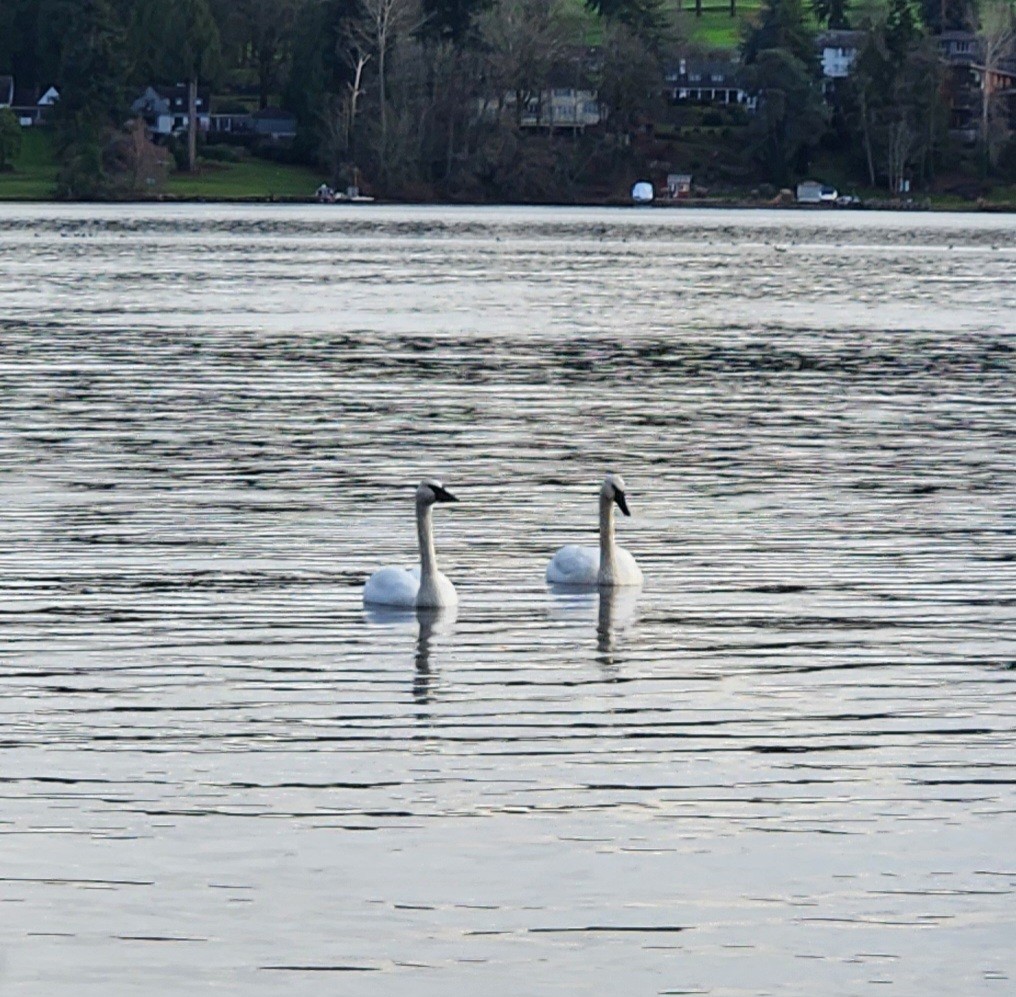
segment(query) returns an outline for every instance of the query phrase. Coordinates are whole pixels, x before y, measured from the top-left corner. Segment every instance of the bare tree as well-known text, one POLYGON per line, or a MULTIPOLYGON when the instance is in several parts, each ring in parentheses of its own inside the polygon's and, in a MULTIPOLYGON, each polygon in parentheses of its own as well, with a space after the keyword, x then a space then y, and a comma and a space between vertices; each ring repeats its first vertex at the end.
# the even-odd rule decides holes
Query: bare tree
POLYGON ((357 33, 376 59, 379 122, 378 153, 380 171, 384 176, 387 166, 389 119, 388 70, 388 54, 400 36, 410 34, 422 25, 424 20, 419 0, 361 0, 363 20, 357 33))
POLYGON ((992 168, 997 160, 999 150, 1007 136, 1007 128, 997 111, 999 102, 998 85, 996 78, 1000 63, 1011 54, 1016 40, 1016 15, 1012 0, 985 0, 981 7, 980 28, 979 34, 983 58, 981 85, 981 108, 980 131, 986 166, 992 168))
POLYGON ((890 191, 898 195, 904 191, 904 182, 911 157, 914 151, 916 135, 906 117, 901 114, 887 125, 885 148, 886 172, 890 191))
POLYGON ((564 46, 564 33, 555 0, 503 0, 483 14, 479 20, 481 38, 489 53, 487 83, 495 91, 486 98, 497 109, 499 118, 509 102, 513 104, 515 128, 521 127, 523 113, 533 100, 539 101, 547 87, 549 75, 564 46))

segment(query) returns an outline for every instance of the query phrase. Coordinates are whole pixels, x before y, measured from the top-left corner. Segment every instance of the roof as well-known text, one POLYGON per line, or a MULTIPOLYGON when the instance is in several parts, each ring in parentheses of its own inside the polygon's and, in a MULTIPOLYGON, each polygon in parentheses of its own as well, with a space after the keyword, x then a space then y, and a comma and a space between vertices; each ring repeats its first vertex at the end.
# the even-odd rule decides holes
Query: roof
MULTIPOLYGON (((179 83, 172 85, 155 84, 147 86, 132 103, 132 109, 136 111, 143 109, 157 110, 160 104, 167 111, 187 112, 189 96, 187 84, 179 83)), ((199 87, 197 94, 197 109, 203 112, 207 112, 209 105, 209 91, 199 87)))
POLYGON ((830 30, 816 34, 816 43, 821 48, 859 49, 865 36, 865 32, 853 30, 830 30))
MULTIPOLYGON (((44 96, 52 90, 56 93, 55 88, 51 87, 43 88, 36 86, 28 86, 16 85, 14 89, 14 93, 12 105, 21 108, 27 108, 39 106, 42 102, 44 96)), ((47 103, 52 103, 52 101, 47 101, 47 103)))
POLYGON ((727 59, 687 57, 680 60, 677 66, 671 65, 666 69, 665 78, 668 83, 712 83, 728 86, 740 86, 743 67, 738 63, 727 59))
POLYGON ((277 120, 296 121, 296 115, 287 110, 278 108, 268 107, 252 113, 250 117, 257 120, 277 120))

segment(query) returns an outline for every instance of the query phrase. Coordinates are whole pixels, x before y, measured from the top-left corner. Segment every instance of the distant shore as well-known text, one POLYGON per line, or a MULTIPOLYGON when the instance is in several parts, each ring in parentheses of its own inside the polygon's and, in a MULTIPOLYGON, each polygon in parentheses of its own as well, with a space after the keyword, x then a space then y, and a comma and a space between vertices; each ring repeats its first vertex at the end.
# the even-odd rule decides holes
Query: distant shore
POLYGON ((91 201, 73 201, 32 197, 0 197, 0 205, 9 204, 66 205, 70 204, 127 205, 188 204, 286 204, 319 206, 322 210, 358 206, 365 204, 444 207, 569 207, 580 208, 627 207, 640 210, 716 209, 721 210, 789 210, 827 214, 838 214, 862 211, 891 211, 985 213, 1016 213, 1016 201, 917 199, 905 202, 884 199, 870 199, 848 206, 841 206, 743 198, 702 198, 658 199, 650 203, 638 204, 621 198, 592 201, 513 202, 423 201, 386 200, 321 202, 314 195, 274 194, 250 194, 230 196, 197 194, 162 194, 157 196, 116 198, 91 201))

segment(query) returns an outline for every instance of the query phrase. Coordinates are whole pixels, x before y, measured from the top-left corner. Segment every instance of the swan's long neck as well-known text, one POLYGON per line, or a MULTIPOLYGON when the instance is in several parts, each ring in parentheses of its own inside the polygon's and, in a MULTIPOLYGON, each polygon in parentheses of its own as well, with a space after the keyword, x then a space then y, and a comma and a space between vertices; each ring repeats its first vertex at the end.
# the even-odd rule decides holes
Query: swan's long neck
POLYGON ((432 505, 418 504, 416 509, 419 545, 421 562, 421 586, 425 579, 430 579, 437 571, 436 555, 433 534, 432 505))
POLYGON ((605 581, 612 581, 616 572, 616 556, 614 506, 612 496, 601 492, 599 500, 600 559, 598 579, 601 583, 605 581))

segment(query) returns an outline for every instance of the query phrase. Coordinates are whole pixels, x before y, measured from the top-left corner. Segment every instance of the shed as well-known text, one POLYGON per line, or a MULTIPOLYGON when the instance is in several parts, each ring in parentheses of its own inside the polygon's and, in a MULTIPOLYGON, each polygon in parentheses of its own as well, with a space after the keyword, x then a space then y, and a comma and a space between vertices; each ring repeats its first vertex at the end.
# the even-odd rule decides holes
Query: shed
POLYGON ((796 198, 798 202, 805 203, 820 203, 822 200, 822 196, 823 185, 816 181, 805 181, 798 184, 796 190, 796 198))
POLYGON ((667 181, 668 194, 672 199, 688 197, 691 191, 692 176, 689 174, 673 174, 668 174, 667 181))

